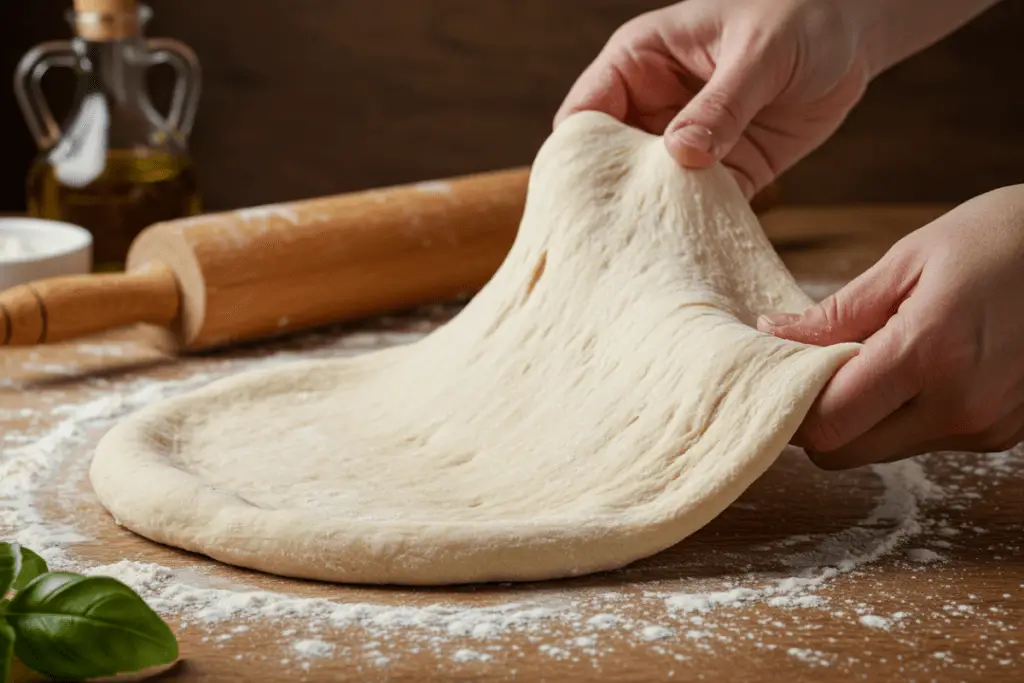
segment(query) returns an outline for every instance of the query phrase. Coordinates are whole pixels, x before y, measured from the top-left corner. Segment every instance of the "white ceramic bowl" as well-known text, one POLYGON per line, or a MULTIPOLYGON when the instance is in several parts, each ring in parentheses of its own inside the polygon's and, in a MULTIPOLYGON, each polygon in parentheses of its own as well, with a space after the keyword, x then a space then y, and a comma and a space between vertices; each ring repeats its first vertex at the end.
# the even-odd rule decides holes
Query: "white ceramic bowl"
POLYGON ((13 218, 0 218, 0 290, 5 289, 36 280, 54 277, 90 273, 92 266, 92 236, 86 229, 71 224, 47 220, 17 217, 13 218))

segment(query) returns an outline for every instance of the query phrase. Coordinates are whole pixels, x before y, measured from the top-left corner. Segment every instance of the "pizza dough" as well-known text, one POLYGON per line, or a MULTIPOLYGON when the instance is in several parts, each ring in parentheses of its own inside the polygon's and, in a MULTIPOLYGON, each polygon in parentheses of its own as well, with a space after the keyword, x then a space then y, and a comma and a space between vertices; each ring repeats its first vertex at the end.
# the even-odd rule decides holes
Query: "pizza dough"
POLYGON ((101 441, 91 468, 91 481, 101 501, 123 525, 148 538, 233 564, 288 576, 354 583, 437 584, 564 577, 615 568, 674 545, 718 515, 770 466, 784 448, 822 387, 858 346, 812 347, 780 340, 752 328, 758 313, 801 310, 811 303, 784 268, 730 175, 721 167, 696 172, 678 169, 659 138, 631 129, 600 113, 579 113, 562 124, 538 152, 518 240, 495 276, 455 319, 417 343, 347 359, 299 362, 219 381, 197 392, 150 406, 116 427, 101 441))

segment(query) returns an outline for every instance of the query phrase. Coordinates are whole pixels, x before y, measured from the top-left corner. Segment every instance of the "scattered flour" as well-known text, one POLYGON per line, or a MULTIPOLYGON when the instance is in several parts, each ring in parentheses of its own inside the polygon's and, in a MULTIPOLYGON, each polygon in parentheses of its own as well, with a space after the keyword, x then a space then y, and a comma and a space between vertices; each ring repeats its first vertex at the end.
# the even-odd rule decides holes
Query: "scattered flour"
POLYGON ((670 629, 660 626, 646 626, 641 631, 641 636, 644 641, 651 641, 664 640, 672 637, 673 633, 670 629))
POLYGON ((416 189, 423 193, 445 195, 449 194, 453 191, 450 183, 443 181, 426 181, 415 185, 416 189))
POLYGON ((543 644, 537 649, 542 653, 559 660, 569 659, 573 653, 563 648, 547 644, 543 644))
POLYGON ((875 615, 867 614, 859 617, 859 622, 865 626, 872 628, 886 630, 890 629, 892 625, 892 621, 889 619, 875 615))
POLYGON ((808 664, 819 666, 830 666, 835 656, 828 653, 817 650, 802 648, 794 648, 787 648, 788 655, 808 664))
POLYGON ((911 548, 906 551, 907 558, 913 562, 923 564, 927 564, 941 561, 945 559, 941 554, 931 550, 923 548, 911 548))
POLYGON ((674 594, 666 598, 666 605, 669 610, 678 612, 707 611, 717 606, 725 606, 734 607, 746 602, 754 601, 764 596, 764 591, 747 588, 734 588, 729 590, 712 592, 701 594, 690 594, 686 593, 674 594))
POLYGON ((308 639, 295 642, 293 648, 297 654, 304 657, 319 658, 329 657, 335 649, 335 645, 321 640, 311 639, 308 639))
POLYGON ((80 343, 75 345, 75 352, 80 355, 107 358, 121 358, 134 351, 139 351, 143 349, 140 345, 119 343, 117 344, 100 344, 80 343))
MULTIPOLYGON (((501 638, 510 633, 522 634, 538 653, 559 660, 587 656, 597 667, 602 657, 614 657, 618 647, 643 647, 674 662, 688 658, 668 648, 711 652, 753 637, 785 640, 801 627, 800 612, 819 609, 832 618, 883 630, 914 616, 901 611, 888 617, 876 616, 869 601, 835 605, 830 589, 845 576, 860 574, 877 562, 902 551, 910 561, 926 566, 945 558, 927 547, 948 548, 961 529, 944 513, 929 512, 940 501, 943 509, 968 504, 975 492, 959 486, 939 486, 917 460, 872 468, 883 490, 870 513, 855 525, 821 535, 803 534, 777 542, 772 550, 780 570, 746 569, 744 555, 737 556, 735 573, 699 579, 646 584, 641 596, 628 580, 609 588, 501 593, 469 606, 451 593, 425 594, 413 602, 311 598, 213 579, 206 563, 185 567, 171 567, 125 559, 105 566, 83 560, 74 548, 91 540, 75 516, 55 520, 42 516, 39 491, 75 491, 86 475, 88 459, 81 457, 102 433, 122 417, 157 400, 190 391, 228 374, 303 359, 357 354, 381 347, 414 342, 433 327, 420 321, 398 329, 355 332, 344 336, 308 335, 265 358, 200 361, 201 372, 181 381, 86 379, 91 395, 81 403, 52 406, 42 422, 16 411, 0 414, 0 420, 19 419, 30 425, 22 432, 5 432, 0 440, 0 525, 13 539, 41 553, 53 568, 116 577, 140 593, 155 610, 178 621, 178 627, 208 630, 211 642, 247 631, 252 623, 279 623, 282 651, 275 661, 307 670, 311 659, 331 657, 382 668, 411 653, 429 652, 455 663, 490 662, 498 650, 510 656, 529 656, 526 648, 509 651, 501 638), (358 649, 340 646, 331 635, 349 631, 363 632, 365 643, 358 649), (748 606, 756 603, 771 611, 757 623, 745 623, 748 606)), ((1008 477, 1019 471, 1021 457, 1016 453, 978 456, 970 467, 990 477, 1008 477)), ((839 666, 833 655, 819 650, 782 646, 782 651, 809 666, 839 666)), ((972 605, 955 603, 940 612, 962 618, 978 617, 972 605)), ((89 344, 82 355, 117 357, 121 352, 89 344)), ((757 641, 758 647, 774 650, 777 643, 757 641)), ((992 620, 999 629, 1013 626, 992 620)))
POLYGON ((611 614, 598 614, 587 620, 586 624, 594 628, 601 629, 608 629, 613 628, 620 622, 620 618, 618 616, 611 614))
POLYGON ((485 662, 494 659, 491 655, 474 651, 469 649, 459 649, 452 655, 452 659, 457 662, 485 662))
POLYGON ((278 218, 292 225, 299 225, 299 217, 294 208, 286 204, 276 204, 236 210, 234 214, 243 221, 251 225, 257 225, 265 230, 269 228, 269 223, 272 218, 278 218))

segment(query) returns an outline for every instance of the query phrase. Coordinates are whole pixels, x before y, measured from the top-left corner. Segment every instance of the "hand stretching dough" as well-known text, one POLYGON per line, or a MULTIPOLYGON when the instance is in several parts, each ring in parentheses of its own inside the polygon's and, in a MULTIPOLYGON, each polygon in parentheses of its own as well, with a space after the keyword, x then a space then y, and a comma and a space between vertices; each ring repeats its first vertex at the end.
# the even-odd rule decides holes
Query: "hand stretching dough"
POLYGON ((518 240, 496 275, 456 318, 420 342, 344 360, 301 362, 223 380, 196 392, 151 406, 116 427, 101 441, 91 468, 91 481, 102 502, 125 526, 151 539, 238 565, 290 576, 355 583, 437 584, 557 578, 616 568, 669 547, 704 525, 737 498, 780 454, 824 384, 858 349, 853 345, 818 348, 779 340, 750 327, 760 312, 801 310, 810 303, 778 259, 731 177, 721 167, 695 172, 677 168, 659 138, 627 127, 600 113, 579 113, 562 124, 538 152, 518 240))

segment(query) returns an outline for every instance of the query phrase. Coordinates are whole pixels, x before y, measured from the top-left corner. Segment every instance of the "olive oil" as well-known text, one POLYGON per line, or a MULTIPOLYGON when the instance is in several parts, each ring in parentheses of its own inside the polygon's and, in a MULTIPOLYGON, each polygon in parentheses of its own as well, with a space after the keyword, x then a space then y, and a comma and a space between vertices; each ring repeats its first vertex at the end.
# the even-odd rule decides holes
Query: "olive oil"
POLYGON ((195 170, 189 156, 142 150, 112 150, 106 154, 104 166, 90 182, 82 184, 68 180, 75 175, 63 169, 62 165, 43 158, 35 163, 28 177, 28 211, 33 216, 72 223, 88 229, 94 236, 94 269, 100 271, 123 270, 125 257, 132 240, 146 227, 153 223, 201 213, 201 202, 195 170))
POLYGON ((30 215, 81 225, 93 234, 94 269, 104 271, 123 269, 131 242, 143 229, 154 223, 195 215, 201 211, 199 189, 188 141, 197 108, 201 69, 195 54, 184 44, 166 38, 146 39, 144 29, 152 15, 150 9, 134 0, 74 0, 74 10, 67 15, 75 36, 69 41, 50 41, 33 48, 19 63, 14 84, 18 102, 41 153, 27 176, 27 202, 30 215), (49 68, 72 67, 78 79, 72 108, 63 125, 57 124, 40 83, 49 68), (170 65, 176 74, 169 111, 159 113, 149 95, 147 71, 158 64, 170 65))

